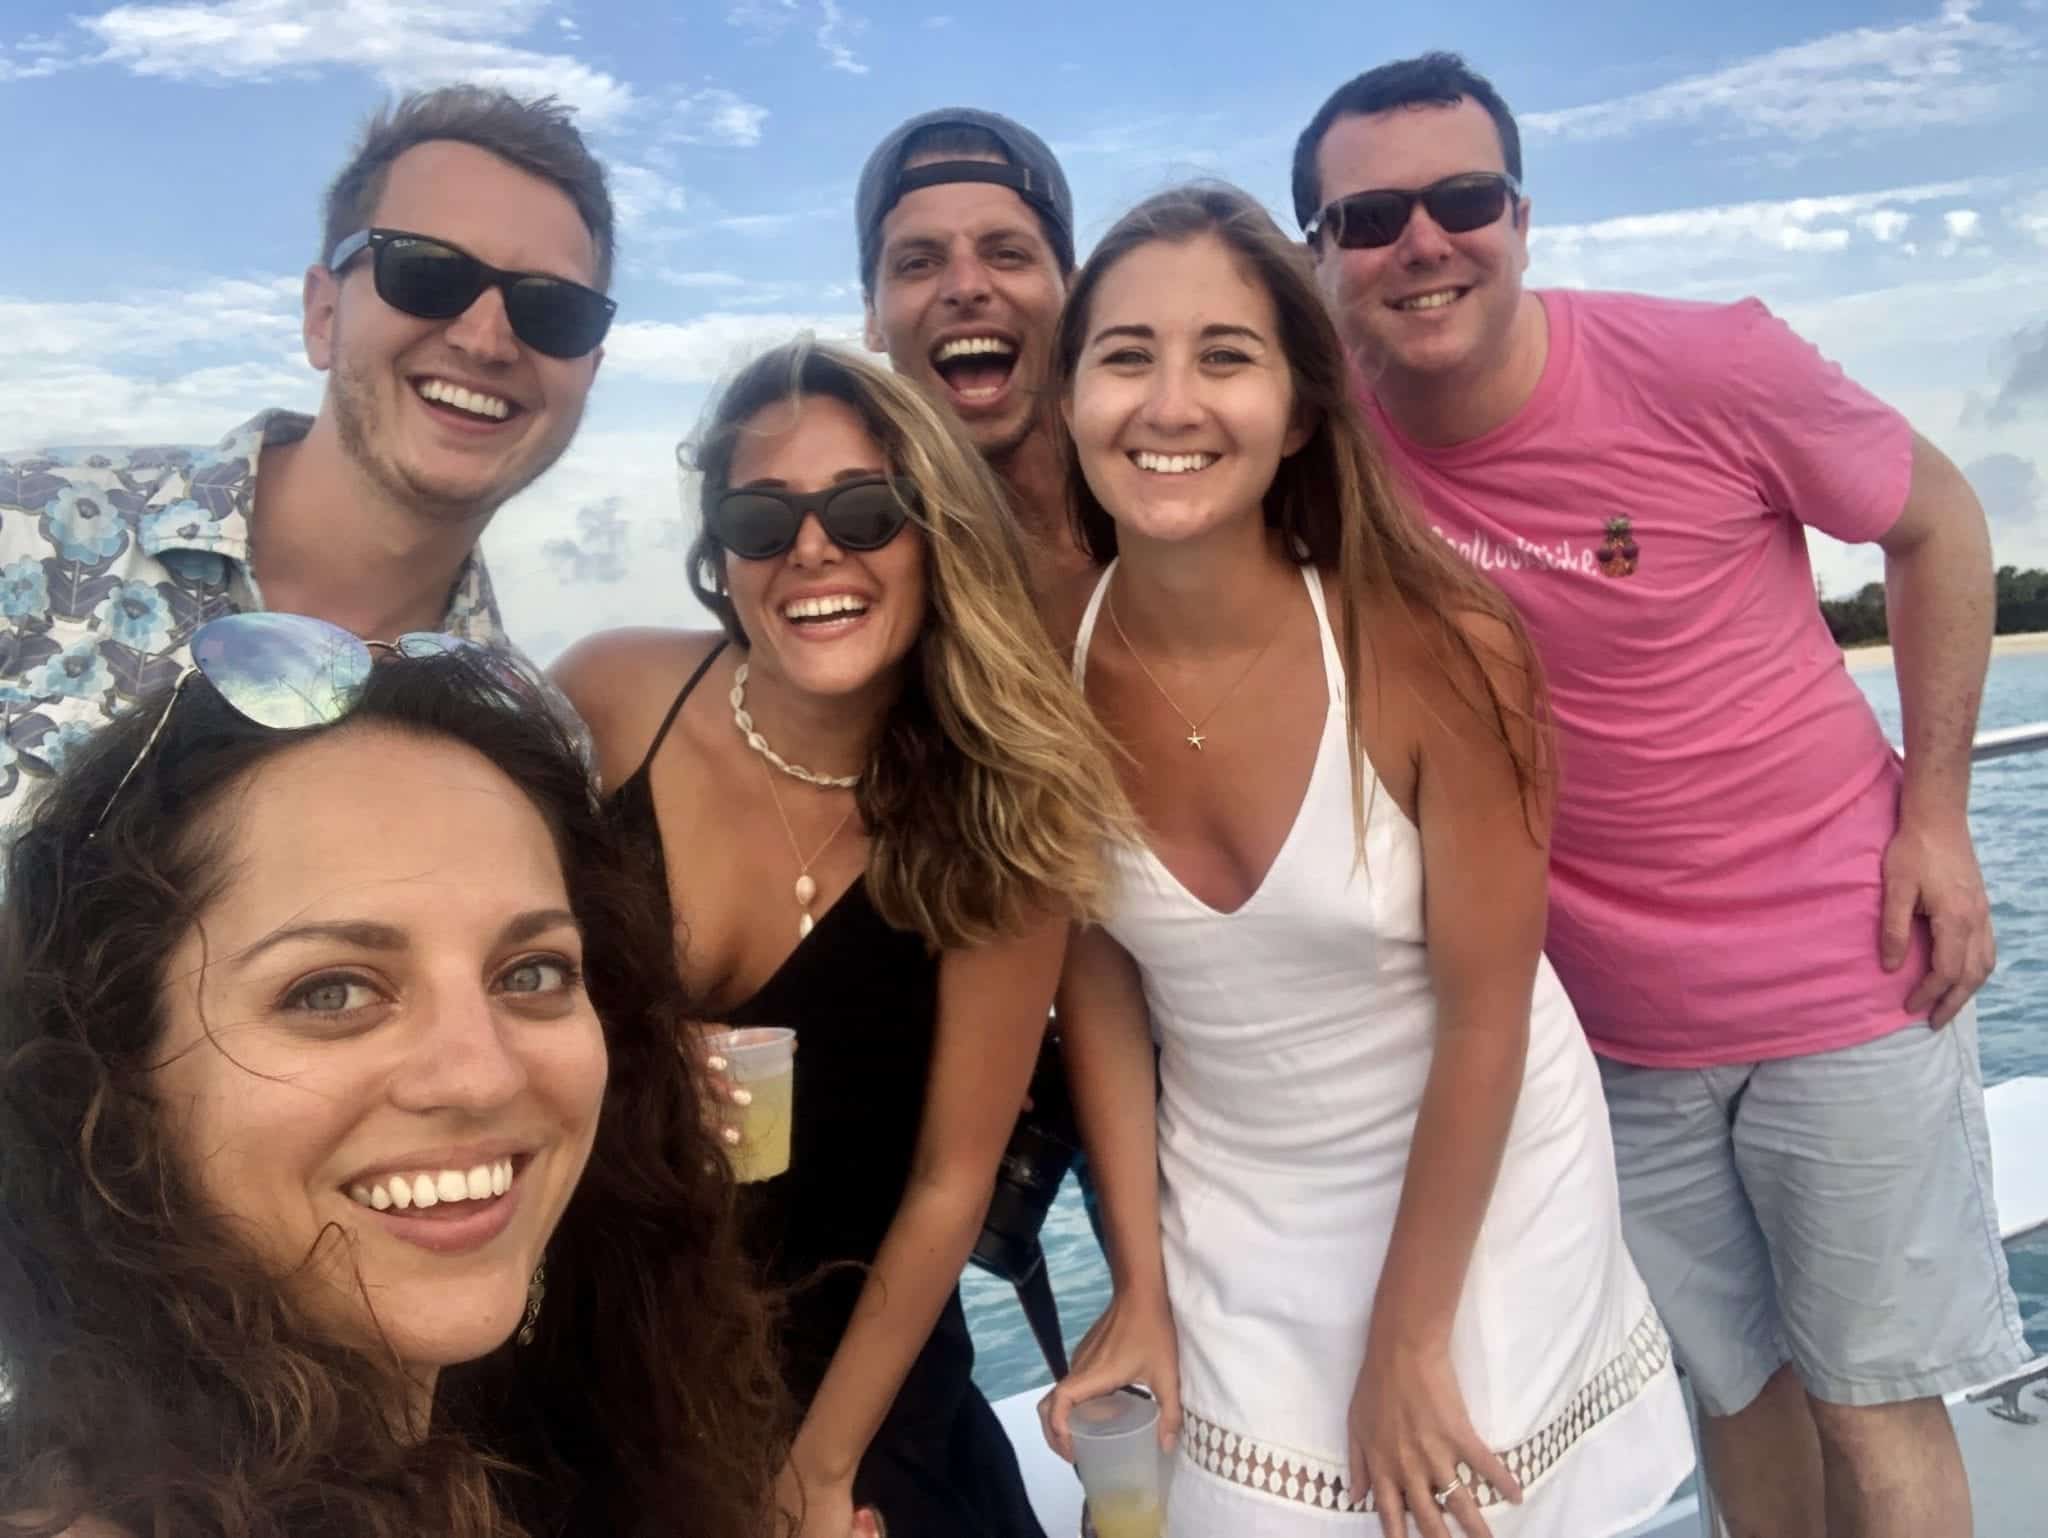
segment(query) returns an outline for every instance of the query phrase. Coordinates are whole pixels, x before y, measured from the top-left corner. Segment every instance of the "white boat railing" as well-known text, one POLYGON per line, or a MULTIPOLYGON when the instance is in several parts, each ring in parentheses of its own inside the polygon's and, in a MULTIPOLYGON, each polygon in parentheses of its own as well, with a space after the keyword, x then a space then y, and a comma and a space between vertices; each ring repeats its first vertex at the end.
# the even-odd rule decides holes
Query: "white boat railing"
POLYGON ((2048 722, 2036 722, 2019 726, 1980 733, 1972 745, 1972 761, 1980 763, 1995 759, 2048 750, 2048 722))

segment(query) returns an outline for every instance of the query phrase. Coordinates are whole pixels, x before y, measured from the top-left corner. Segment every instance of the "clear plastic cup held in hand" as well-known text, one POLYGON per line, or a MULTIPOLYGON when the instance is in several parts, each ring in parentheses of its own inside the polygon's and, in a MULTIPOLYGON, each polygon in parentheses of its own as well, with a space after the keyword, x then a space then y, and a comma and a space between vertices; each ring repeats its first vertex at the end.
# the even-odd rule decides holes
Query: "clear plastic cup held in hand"
POLYGON ((741 1139, 730 1155, 736 1179, 746 1183, 765 1180, 784 1174, 790 1166, 793 1105, 795 1031, 784 1028, 746 1028, 709 1033, 705 1038, 706 1050, 728 1060, 727 1077, 751 1096, 750 1104, 723 1108, 728 1123, 738 1129, 741 1139))
POLYGON ((1166 1470, 1158 1439, 1159 1405, 1151 1399, 1123 1389, 1074 1405, 1068 1423, 1077 1470, 1087 1498, 1088 1508, 1098 1538, 1163 1538, 1166 1470))

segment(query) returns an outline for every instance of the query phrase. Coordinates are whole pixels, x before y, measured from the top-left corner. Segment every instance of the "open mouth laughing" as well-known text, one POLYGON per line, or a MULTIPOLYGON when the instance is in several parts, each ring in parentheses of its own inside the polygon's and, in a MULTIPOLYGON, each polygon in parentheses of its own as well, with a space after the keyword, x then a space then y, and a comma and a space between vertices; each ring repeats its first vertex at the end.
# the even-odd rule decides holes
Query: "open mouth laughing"
POLYGON ((1019 349, 1015 342, 997 333, 952 336, 939 342, 930 353, 933 368, 957 402, 969 406, 992 404, 1003 396, 1017 365, 1019 349))
POLYGON ((843 593, 799 596, 784 601, 779 610, 782 618, 793 627, 814 636, 834 634, 851 628, 867 615, 871 604, 867 599, 855 594, 843 593))

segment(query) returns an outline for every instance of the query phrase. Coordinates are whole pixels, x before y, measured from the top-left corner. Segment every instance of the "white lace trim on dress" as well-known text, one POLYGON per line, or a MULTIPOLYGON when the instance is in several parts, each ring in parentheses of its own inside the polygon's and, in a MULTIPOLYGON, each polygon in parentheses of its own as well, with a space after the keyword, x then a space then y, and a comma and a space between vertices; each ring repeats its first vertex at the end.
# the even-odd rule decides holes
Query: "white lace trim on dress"
MULTIPOLYGON (((1371 1490, 1359 1501, 1347 1489, 1348 1471, 1342 1466, 1220 1425, 1192 1410, 1184 1410, 1182 1453, 1207 1473, 1233 1484, 1300 1505, 1345 1512, 1372 1512, 1376 1508, 1371 1490)), ((1671 1344, 1654 1309, 1644 1313, 1619 1353, 1599 1369, 1543 1427, 1499 1455, 1526 1492, 1562 1460, 1567 1452, 1599 1424, 1634 1401, 1671 1362, 1671 1344)), ((1498 1504, 1505 1499, 1495 1487, 1461 1465, 1458 1474, 1468 1482, 1481 1508, 1498 1504)))

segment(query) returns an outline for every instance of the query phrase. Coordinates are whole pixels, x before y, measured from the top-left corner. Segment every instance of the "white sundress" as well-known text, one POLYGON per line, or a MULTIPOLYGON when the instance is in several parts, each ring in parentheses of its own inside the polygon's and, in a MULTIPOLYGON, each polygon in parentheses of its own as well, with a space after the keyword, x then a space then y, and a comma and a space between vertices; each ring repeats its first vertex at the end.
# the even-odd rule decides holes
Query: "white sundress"
MULTIPOLYGON (((1163 1251, 1179 1341, 1185 1423, 1167 1513, 1168 1538, 1297 1538, 1378 1533, 1378 1520, 1347 1485, 1347 1416, 1432 1055, 1435 1003, 1427 970, 1420 833, 1382 788, 1370 784, 1366 863, 1356 863, 1342 672, 1319 580, 1303 571, 1319 623, 1329 702, 1318 755, 1296 820, 1263 882, 1239 910, 1222 914, 1191 895, 1146 847, 1119 853, 1119 890, 1106 929, 1137 961, 1161 1049, 1159 1123, 1163 1251)), ((1524 1484, 1525 1504, 1512 1507, 1482 1486, 1482 1513, 1495 1538, 1606 1538, 1655 1513, 1693 1466, 1691 1435, 1666 1336, 1622 1240, 1614 1157, 1597 1065, 1548 961, 1537 971, 1524 1085, 1452 1329, 1452 1363, 1474 1427, 1524 1484)), ((1110 575, 1106 571, 1084 616, 1073 659, 1078 681, 1110 575)))

